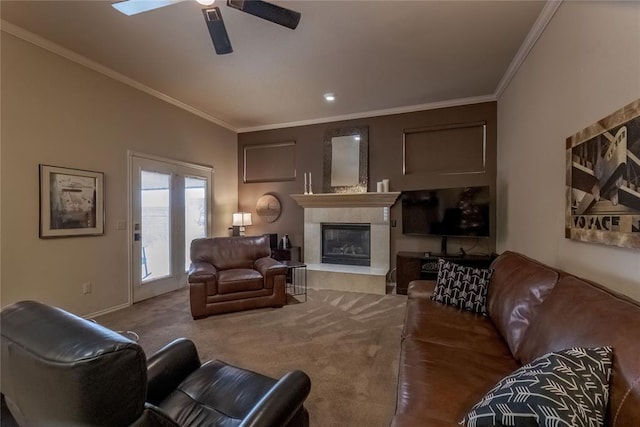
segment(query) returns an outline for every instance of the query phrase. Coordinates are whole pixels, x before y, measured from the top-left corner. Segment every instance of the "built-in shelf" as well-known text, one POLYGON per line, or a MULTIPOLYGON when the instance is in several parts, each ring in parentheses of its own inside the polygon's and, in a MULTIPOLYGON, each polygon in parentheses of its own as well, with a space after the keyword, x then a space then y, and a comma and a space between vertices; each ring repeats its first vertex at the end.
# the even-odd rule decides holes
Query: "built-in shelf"
POLYGON ((301 207, 306 208, 354 207, 389 207, 393 205, 401 193, 399 192, 369 192, 365 193, 328 193, 312 194, 308 195, 304 194, 294 194, 290 195, 301 207))

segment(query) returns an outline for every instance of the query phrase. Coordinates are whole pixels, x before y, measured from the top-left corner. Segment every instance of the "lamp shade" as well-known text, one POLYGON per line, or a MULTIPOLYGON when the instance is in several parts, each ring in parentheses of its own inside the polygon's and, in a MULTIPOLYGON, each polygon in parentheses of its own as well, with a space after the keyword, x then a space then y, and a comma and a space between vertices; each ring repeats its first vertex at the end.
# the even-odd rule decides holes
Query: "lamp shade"
POLYGON ((238 213, 233 213, 233 221, 232 225, 234 226, 238 226, 242 227, 248 225, 252 225, 251 214, 252 213, 244 212, 236 212, 238 213))

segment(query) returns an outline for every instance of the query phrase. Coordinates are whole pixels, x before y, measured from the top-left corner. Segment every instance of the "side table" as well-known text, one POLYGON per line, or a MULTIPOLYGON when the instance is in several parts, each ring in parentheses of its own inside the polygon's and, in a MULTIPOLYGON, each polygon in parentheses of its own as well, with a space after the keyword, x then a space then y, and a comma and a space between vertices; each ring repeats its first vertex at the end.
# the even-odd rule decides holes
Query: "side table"
POLYGON ((280 248, 271 250, 272 254, 271 257, 279 261, 293 261, 300 262, 300 246, 293 246, 290 248, 284 249, 280 248))
POLYGON ((287 274, 286 293, 292 296, 304 295, 304 302, 307 302, 307 266, 303 263, 295 261, 279 261, 283 264, 287 266, 287 274))

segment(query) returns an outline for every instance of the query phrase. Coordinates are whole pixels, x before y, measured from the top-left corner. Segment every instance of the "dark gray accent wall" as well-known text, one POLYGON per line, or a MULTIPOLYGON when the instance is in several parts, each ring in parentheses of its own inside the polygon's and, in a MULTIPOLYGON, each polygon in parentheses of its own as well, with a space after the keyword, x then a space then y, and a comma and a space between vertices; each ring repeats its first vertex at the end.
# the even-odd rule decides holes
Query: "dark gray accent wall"
MULTIPOLYGON (((369 126, 369 178, 368 191, 376 191, 376 183, 386 178, 390 180, 390 191, 397 191, 447 187, 486 185, 491 186, 492 211, 491 225, 492 237, 488 239, 449 239, 449 252, 455 252, 462 246, 468 253, 486 253, 495 251, 496 145, 497 107, 495 102, 482 103, 423 111, 262 131, 242 133, 238 135, 238 196, 239 210, 253 213, 253 225, 247 228, 247 234, 277 233, 280 237, 286 233, 294 246, 303 246, 303 222, 304 210, 288 195, 304 193, 304 172, 311 172, 314 193, 322 193, 323 159, 323 144, 326 130, 335 128, 369 126), (422 173, 403 175, 403 136, 405 131, 418 129, 478 122, 486 122, 485 173, 422 173), (296 179, 292 181, 248 183, 243 182, 243 152, 246 145, 279 143, 295 140, 296 179), (276 195, 282 203, 282 213, 275 222, 269 223, 261 220, 256 214, 256 201, 266 193, 276 195)), ((401 203, 396 203, 391 209, 391 265, 395 265, 395 252, 400 251, 439 251, 440 239, 436 237, 421 237, 403 236, 401 229, 401 203)), ((454 157, 457 153, 448 153, 454 157)))

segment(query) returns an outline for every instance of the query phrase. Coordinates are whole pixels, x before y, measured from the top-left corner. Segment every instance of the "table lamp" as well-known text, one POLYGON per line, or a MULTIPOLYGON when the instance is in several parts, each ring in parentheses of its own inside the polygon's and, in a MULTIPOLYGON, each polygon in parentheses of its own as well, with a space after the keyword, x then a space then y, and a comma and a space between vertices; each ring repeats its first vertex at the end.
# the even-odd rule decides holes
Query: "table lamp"
POLYGON ((237 212, 233 214, 233 220, 232 224, 233 228, 233 236, 245 236, 245 226, 252 225, 251 213, 247 212, 237 212))

